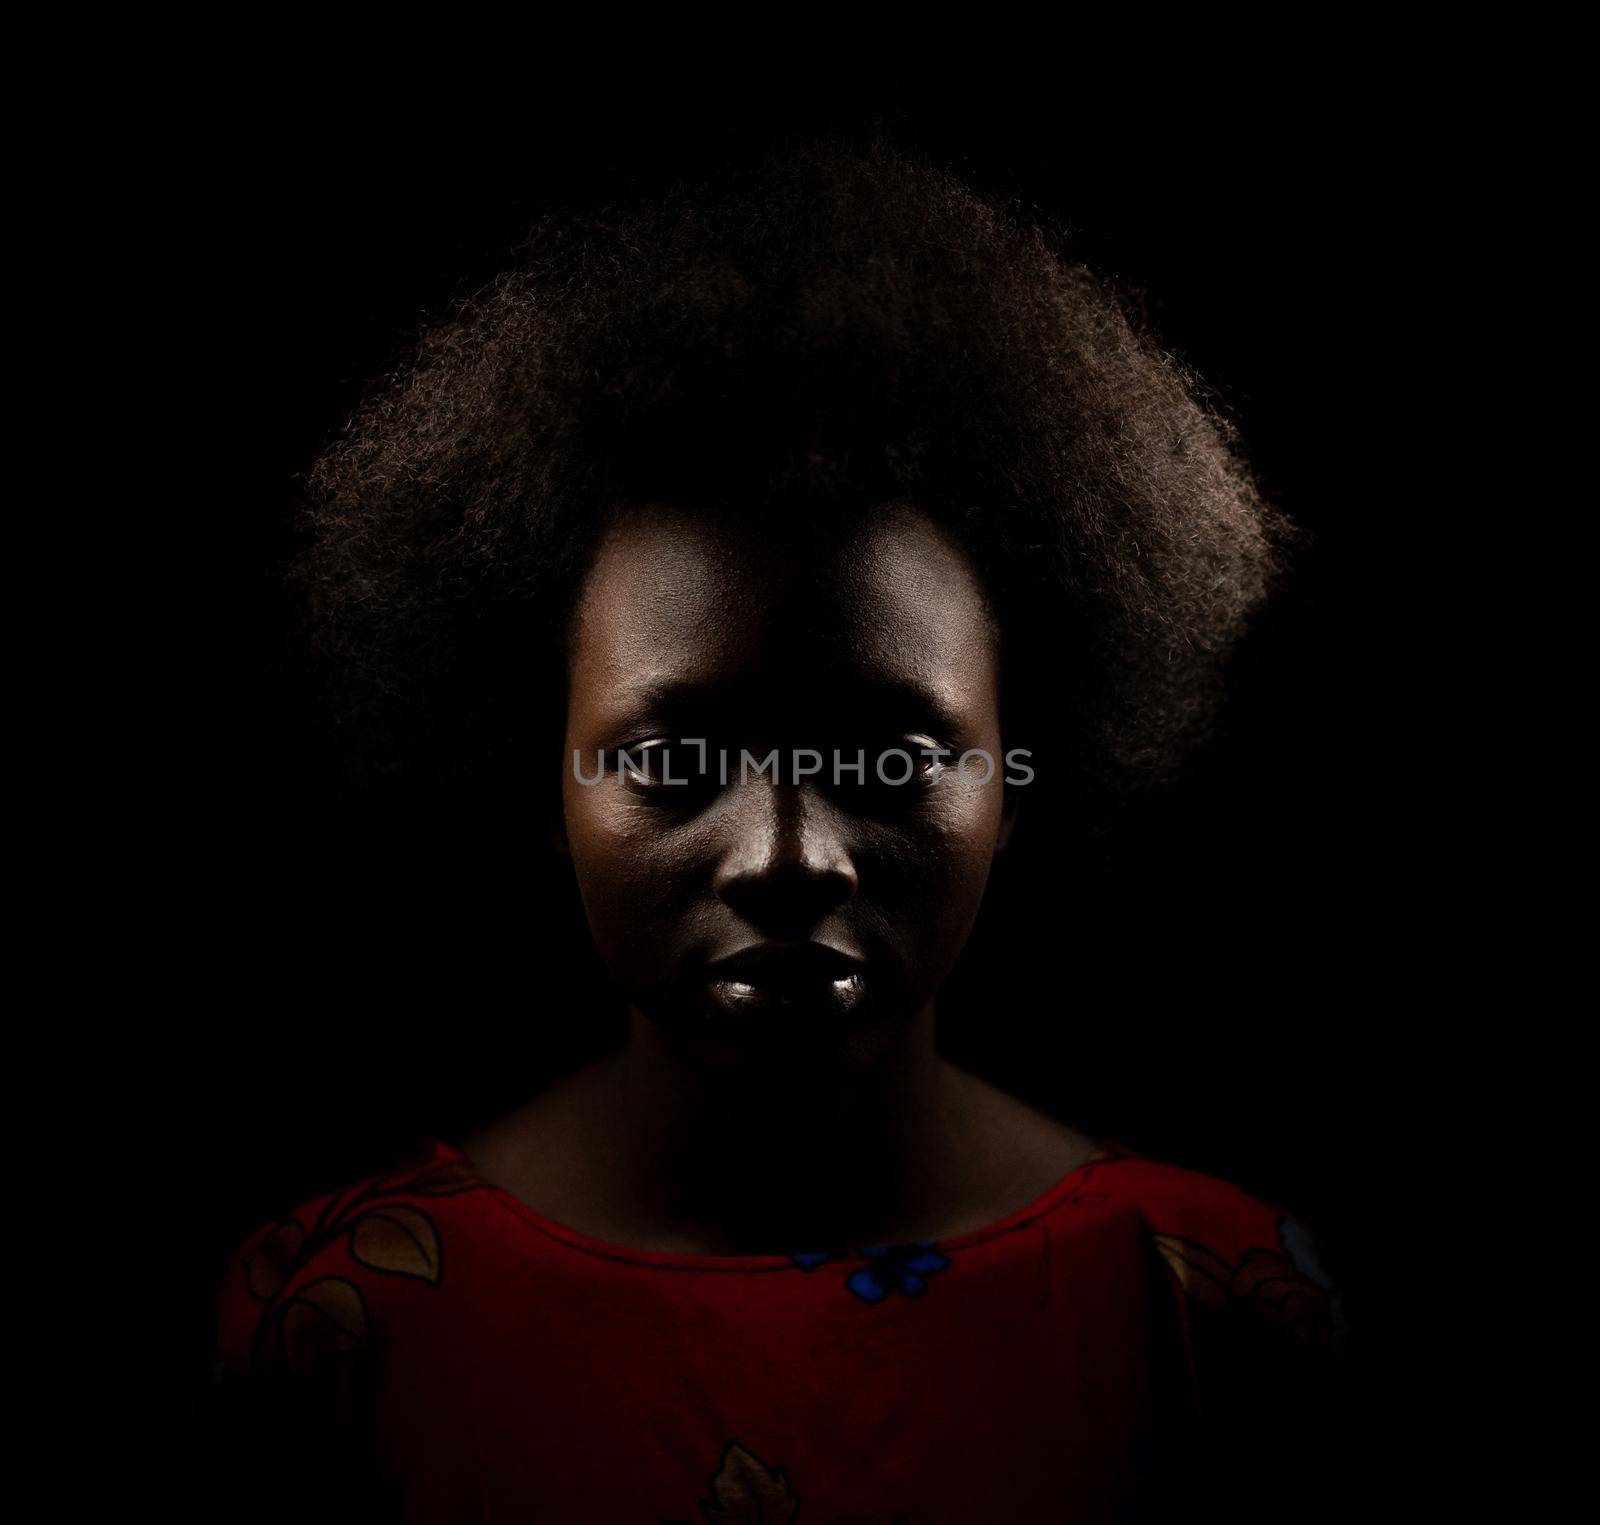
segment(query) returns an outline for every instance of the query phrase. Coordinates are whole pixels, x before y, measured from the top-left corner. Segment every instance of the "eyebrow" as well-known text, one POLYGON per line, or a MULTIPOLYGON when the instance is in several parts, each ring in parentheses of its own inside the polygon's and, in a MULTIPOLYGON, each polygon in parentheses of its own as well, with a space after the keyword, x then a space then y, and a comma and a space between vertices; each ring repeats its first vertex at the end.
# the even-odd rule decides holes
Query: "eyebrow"
POLYGON ((953 733, 962 728, 954 711, 936 690, 917 683, 888 679, 873 680, 867 679, 858 684, 861 705, 875 713, 885 713, 896 717, 930 721, 936 728, 953 733))
MULTIPOLYGON (((901 721, 926 721, 944 732, 955 733, 962 729, 955 713, 938 692, 921 684, 895 679, 859 678, 847 683, 839 693, 839 711, 841 719, 854 719, 864 714, 901 721)), ((645 682, 624 692, 628 709, 669 718, 675 715, 693 713, 732 701, 740 689, 748 689, 748 680, 733 686, 670 679, 645 682)))

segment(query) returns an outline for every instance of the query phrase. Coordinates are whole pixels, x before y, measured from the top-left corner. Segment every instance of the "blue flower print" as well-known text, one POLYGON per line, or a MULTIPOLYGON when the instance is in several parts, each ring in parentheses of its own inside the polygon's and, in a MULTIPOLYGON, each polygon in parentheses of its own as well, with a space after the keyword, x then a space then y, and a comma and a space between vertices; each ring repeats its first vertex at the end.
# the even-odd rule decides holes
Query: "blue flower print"
POLYGON ((920 1296, 926 1289, 926 1277, 949 1266, 949 1259, 937 1250, 933 1242, 861 1248, 861 1252, 873 1262, 855 1272, 846 1281, 847 1288, 864 1301, 876 1304, 895 1291, 908 1296, 920 1296))

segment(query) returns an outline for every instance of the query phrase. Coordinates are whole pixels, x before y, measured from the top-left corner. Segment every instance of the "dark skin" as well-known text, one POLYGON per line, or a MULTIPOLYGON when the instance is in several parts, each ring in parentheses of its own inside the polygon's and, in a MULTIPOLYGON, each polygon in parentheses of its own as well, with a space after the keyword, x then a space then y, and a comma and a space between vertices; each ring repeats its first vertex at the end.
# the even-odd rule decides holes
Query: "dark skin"
POLYGON ((1094 1151, 1090 1138, 943 1060, 934 1044, 935 997, 966 941, 1015 816, 1015 791, 1003 786, 999 637, 979 579, 959 546, 914 508, 885 509, 853 521, 752 526, 687 508, 652 505, 617 516, 584 583, 572 623, 561 830, 597 946, 631 1005, 627 1043, 462 1144, 482 1174, 547 1216, 609 1243, 673 1254, 766 1254, 944 1238, 982 1227, 1035 1199, 1094 1151), (874 760, 896 747, 917 765, 904 785, 878 779, 874 760), (836 749, 848 763, 865 754, 866 780, 831 770, 836 749), (994 777, 975 759, 965 777, 953 763, 970 749, 995 758, 994 777), (778 749, 777 775, 739 761, 778 749), (823 754, 819 772, 792 763, 796 747, 823 754), (599 753, 613 760, 600 783, 579 782, 593 778, 599 753), (616 749, 627 748, 637 771, 616 768, 616 749))

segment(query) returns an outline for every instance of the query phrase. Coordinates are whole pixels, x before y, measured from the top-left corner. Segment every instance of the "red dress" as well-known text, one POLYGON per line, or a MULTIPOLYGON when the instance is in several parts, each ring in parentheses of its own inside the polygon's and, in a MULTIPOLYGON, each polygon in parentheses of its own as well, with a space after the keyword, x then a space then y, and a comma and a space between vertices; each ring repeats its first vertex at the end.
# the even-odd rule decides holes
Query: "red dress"
POLYGON ((220 1296, 221 1392, 237 1486, 279 1517, 655 1525, 913 1525, 1173 1519, 1304 1519, 1328 1490, 1317 1474, 1341 1307, 1295 1219, 1222 1181, 1108 1146, 1034 1202, 986 1228, 934 1242, 714 1258, 609 1246, 547 1219, 477 1176, 457 1149, 436 1141, 398 1168, 312 1202, 252 1235, 236 1254, 220 1296))

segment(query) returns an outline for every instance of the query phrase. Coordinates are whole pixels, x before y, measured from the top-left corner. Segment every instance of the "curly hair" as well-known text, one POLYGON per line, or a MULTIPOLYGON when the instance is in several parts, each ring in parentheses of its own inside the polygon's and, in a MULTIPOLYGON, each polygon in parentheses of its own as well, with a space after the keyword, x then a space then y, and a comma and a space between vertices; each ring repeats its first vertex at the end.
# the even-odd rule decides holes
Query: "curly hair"
POLYGON ((1066 255, 1061 236, 948 172, 879 138, 790 143, 755 162, 638 201, 542 218, 510 268, 422 332, 414 359, 376 385, 309 472, 303 522, 309 545, 293 570, 339 714, 369 775, 453 783, 517 760, 555 718, 564 622, 611 508, 622 502, 690 501, 736 514, 810 514, 914 502, 957 536, 984 577, 1003 631, 1007 716, 1093 793, 1120 798, 1166 776, 1210 727, 1221 665, 1276 576, 1291 527, 1260 498, 1226 421, 1206 406, 1188 372, 1130 325, 1108 287, 1066 255))

